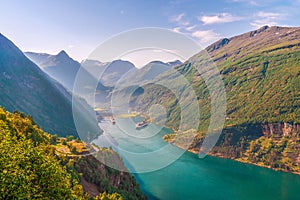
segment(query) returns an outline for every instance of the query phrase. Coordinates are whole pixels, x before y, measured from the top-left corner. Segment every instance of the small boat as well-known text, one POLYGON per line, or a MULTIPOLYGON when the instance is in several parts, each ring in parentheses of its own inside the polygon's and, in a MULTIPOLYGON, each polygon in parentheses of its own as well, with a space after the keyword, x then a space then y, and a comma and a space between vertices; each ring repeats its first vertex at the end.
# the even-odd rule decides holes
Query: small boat
POLYGON ((110 122, 114 125, 116 123, 114 118, 112 116, 110 119, 110 122))
POLYGON ((145 121, 140 122, 136 124, 136 129, 140 129, 146 127, 148 124, 148 122, 144 120, 145 121))

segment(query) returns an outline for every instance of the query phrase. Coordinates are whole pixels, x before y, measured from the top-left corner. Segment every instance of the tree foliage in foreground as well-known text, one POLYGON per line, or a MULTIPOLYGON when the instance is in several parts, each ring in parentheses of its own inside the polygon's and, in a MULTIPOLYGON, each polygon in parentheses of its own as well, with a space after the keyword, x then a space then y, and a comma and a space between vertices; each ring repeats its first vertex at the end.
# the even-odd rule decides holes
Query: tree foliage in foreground
POLYGON ((70 175, 66 170, 59 162, 55 156, 53 147, 50 145, 49 140, 50 136, 45 133, 37 127, 30 117, 27 117, 21 113, 10 114, 1 108, 0 111, 0 189, 0 199, 42 199, 80 199, 84 197, 84 194, 79 184, 71 179, 70 175))
MULTIPOLYGON (((88 199, 88 195, 83 190, 76 177, 72 176, 74 172, 67 171, 66 167, 61 164, 60 160, 55 154, 55 149, 51 142, 51 136, 43 131, 35 124, 30 116, 26 116, 22 113, 16 112, 12 114, 0 107, 0 199, 88 199)), ((116 193, 112 194, 103 193, 95 198, 102 199, 122 199, 121 195, 116 193)))

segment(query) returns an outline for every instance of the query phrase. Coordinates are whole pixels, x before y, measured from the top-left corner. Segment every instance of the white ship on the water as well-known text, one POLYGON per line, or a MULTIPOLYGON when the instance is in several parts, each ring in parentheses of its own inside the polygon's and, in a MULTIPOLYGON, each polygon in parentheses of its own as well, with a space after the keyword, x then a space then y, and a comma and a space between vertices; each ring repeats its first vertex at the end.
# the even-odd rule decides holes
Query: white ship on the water
POLYGON ((148 124, 148 122, 144 120, 145 121, 140 122, 136 124, 136 129, 140 129, 146 127, 148 124))

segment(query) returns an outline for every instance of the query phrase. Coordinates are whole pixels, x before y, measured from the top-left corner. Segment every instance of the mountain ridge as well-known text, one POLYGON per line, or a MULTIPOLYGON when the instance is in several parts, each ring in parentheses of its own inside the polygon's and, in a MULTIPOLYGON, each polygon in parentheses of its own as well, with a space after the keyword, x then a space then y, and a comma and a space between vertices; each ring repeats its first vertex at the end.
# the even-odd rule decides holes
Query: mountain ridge
MULTIPOLYGON (((222 39, 213 44, 175 68, 179 72, 187 79, 197 95, 197 100, 199 105, 200 117, 198 132, 191 144, 187 147, 174 138, 178 137, 182 139, 189 136, 188 133, 175 132, 174 136, 169 135, 165 136, 165 140, 185 149, 198 153, 205 137, 210 137, 205 134, 210 122, 211 112, 210 92, 202 76, 197 69, 202 68, 203 73, 209 72, 208 66, 212 63, 218 68, 225 87, 227 105, 226 118, 223 131, 216 145, 209 154, 213 155, 233 159, 279 170, 300 173, 300 152, 299 146, 300 132, 299 128, 300 120, 300 93, 299 89, 300 81, 300 27, 265 27, 226 39, 222 39), (208 54, 210 58, 206 59, 208 54)), ((166 125, 176 130, 179 126, 181 113, 180 107, 176 102, 181 101, 164 88, 146 84, 143 88, 143 94, 134 97, 131 103, 137 112, 144 113, 154 104, 162 104, 167 112, 167 117, 166 125)), ((195 117, 192 111, 189 117, 191 122, 195 117)))
MULTIPOLYGON (((70 135, 78 136, 78 134, 73 120, 72 109, 72 95, 64 89, 57 81, 55 81, 42 71, 38 66, 28 59, 18 47, 11 41, 1 34, 0 39, 0 85, 2 89, 0 96, 0 105, 4 107, 11 112, 18 110, 27 114, 30 114, 48 133, 63 135, 63 136, 70 135)), ((79 112, 83 122, 86 126, 87 130, 89 130, 94 137, 102 132, 98 128, 93 125, 94 121, 89 110, 87 111, 88 108, 83 100, 77 99, 78 103, 74 109, 79 112)))
POLYGON ((44 71, 53 78, 59 82, 64 86, 70 91, 72 91, 76 75, 80 67, 80 63, 74 60, 63 50, 56 55, 52 55, 43 53, 39 53, 27 52, 24 54, 31 60, 35 63, 44 71))

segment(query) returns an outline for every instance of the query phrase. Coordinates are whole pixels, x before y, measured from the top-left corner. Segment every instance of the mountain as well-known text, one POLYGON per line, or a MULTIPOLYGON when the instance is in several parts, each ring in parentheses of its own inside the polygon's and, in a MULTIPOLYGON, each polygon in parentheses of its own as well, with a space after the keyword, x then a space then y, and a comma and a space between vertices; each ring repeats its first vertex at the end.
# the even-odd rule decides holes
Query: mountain
POLYGON ((101 133, 94 118, 93 110, 80 98, 74 98, 74 110, 80 120, 81 129, 77 130, 74 123, 72 111, 72 97, 70 93, 65 90, 62 86, 47 75, 35 64, 31 61, 9 40, 0 33, 0 85, 1 89, 0 98, 0 105, 4 107, 11 112, 18 110, 32 116, 37 123, 42 126, 45 131, 54 134, 58 134, 62 136, 69 135, 81 136, 86 137, 88 131, 93 138, 101 133))
POLYGON ((44 53, 40 53, 26 52, 25 55, 34 62, 46 73, 61 84, 68 90, 83 98, 91 105, 93 104, 93 100, 95 91, 92 89, 96 86, 98 89, 96 95, 106 100, 109 94, 109 88, 103 86, 101 82, 98 83, 98 77, 97 73, 102 72, 98 70, 104 69, 107 63, 102 63, 97 61, 89 60, 82 61, 82 65, 76 61, 69 57, 65 51, 61 51, 56 55, 52 55, 44 53))
MULTIPOLYGON (((198 68, 203 69, 205 74, 209 72, 207 67, 212 61, 218 67, 225 86, 227 106, 226 119, 223 131, 216 145, 210 153, 214 155, 238 160, 272 168, 296 173, 300 173, 300 147, 299 143, 300 135, 300 92, 299 88, 300 82, 300 28, 294 27, 271 27, 265 26, 257 30, 252 31, 230 38, 224 38, 209 46, 205 50, 195 55, 175 69, 186 77, 189 81, 197 96, 200 110, 200 124, 196 137, 188 149, 194 152, 198 152, 204 139, 211 117, 210 93, 204 80, 197 70, 198 68), (208 52, 210 60, 204 59, 208 52)), ((143 113, 155 104, 163 104, 167 111, 167 125, 176 129, 179 125, 181 112, 175 96, 171 92, 162 87, 148 84, 142 88, 144 92, 131 103, 143 113)), ((175 136, 167 135, 166 140, 176 145, 175 136)), ((196 119, 191 112, 190 120, 196 119)))
POLYGON ((150 65, 151 64, 164 65, 164 66, 172 68, 182 64, 183 63, 179 60, 176 60, 168 62, 156 61, 157 60, 153 61, 149 62, 149 63, 142 67, 143 68, 146 66, 150 65))
POLYGON ((102 63, 98 61, 94 60, 85 60, 81 63, 83 67, 84 68, 94 76, 98 81, 99 78, 100 83, 104 86, 109 87, 113 87, 120 78, 129 71, 133 69, 135 69, 135 67, 131 62, 127 61, 119 60, 115 60, 111 62, 106 63, 102 63))
POLYGON ((161 61, 152 61, 147 64, 141 68, 140 69, 136 68, 134 68, 129 71, 120 79, 118 84, 123 87, 133 85, 138 85, 146 83, 147 81, 151 81, 157 77, 158 77, 164 73, 168 72, 169 70, 172 71, 172 68, 180 63, 181 63, 178 59, 177 61, 171 62, 166 63, 161 61))
POLYGON ((95 60, 83 60, 81 64, 71 58, 67 55, 65 51, 62 51, 56 55, 52 55, 44 53, 40 53, 26 52, 26 56, 34 62, 45 72, 60 83, 66 88, 70 91, 72 91, 83 97, 85 99, 92 105, 94 96, 96 96, 97 103, 103 104, 109 102, 109 96, 112 88, 119 79, 128 71, 136 67, 133 64, 127 61, 120 60, 116 60, 111 62, 105 63, 95 60), (96 94, 93 89, 96 84, 96 94), (76 84, 76 88, 73 88, 74 84, 76 84), (76 81, 76 77, 78 78, 76 81))
MULTIPOLYGON (((297 85, 299 82, 299 75, 300 67, 298 58, 300 46, 300 28, 276 27, 271 27, 265 26, 260 29, 227 39, 222 40, 224 45, 217 49, 211 48, 215 46, 220 46, 218 42, 210 46, 206 49, 214 62, 219 68, 223 77, 227 92, 227 110, 228 124, 249 122, 253 123, 260 122, 280 122, 284 121, 289 122, 299 123, 300 116, 299 103, 299 92, 297 85)), ((198 55, 195 55, 190 61, 199 59, 198 55)))
POLYGON ((111 149, 107 148, 99 148, 93 145, 88 144, 72 137, 63 138, 56 135, 50 135, 38 127, 31 117, 17 111, 12 114, 8 112, 4 109, 0 107, 0 178, 0 199, 79 199, 83 200, 92 199, 147 199, 145 195, 141 192, 140 188, 135 179, 128 171, 119 155, 111 149), (123 170, 122 172, 104 165, 107 161, 112 162, 123 170))
POLYGON ((183 63, 179 60, 174 60, 176 61, 172 61, 165 63, 171 67, 175 67, 182 64, 183 63))
MULTIPOLYGON (((209 53, 210 58, 219 69, 225 85, 227 100, 227 119, 226 123, 231 125, 247 123, 266 122, 279 122, 284 121, 298 123, 300 118, 299 101, 299 93, 297 85, 299 82, 299 62, 298 58, 300 46, 300 28, 274 27, 263 27, 260 29, 227 39, 223 39, 207 47, 205 51, 209 53)), ((184 75, 191 83, 199 99, 200 107, 204 106, 205 110, 209 109, 208 97, 209 93, 202 78, 196 69, 202 66, 206 61, 202 59, 205 52, 200 52, 175 69, 184 75)), ((204 116, 202 112, 202 119, 208 119, 210 116, 209 112, 205 112, 204 116)))
POLYGON ((76 75, 80 67, 80 63, 79 63, 71 58, 70 58, 66 52, 62 50, 62 51, 57 54, 58 55, 53 55, 42 53, 25 52, 25 55, 31 60, 35 63, 44 71, 53 78, 59 82, 65 87, 69 90, 72 91, 76 75))
POLYGON ((102 73, 105 68, 109 63, 106 62, 104 63, 97 60, 93 60, 87 59, 81 62, 81 66, 87 70, 90 74, 94 76, 94 78, 99 79, 99 75, 102 73))

